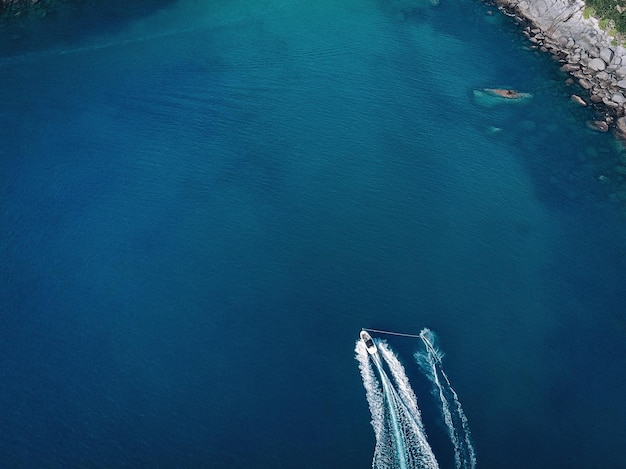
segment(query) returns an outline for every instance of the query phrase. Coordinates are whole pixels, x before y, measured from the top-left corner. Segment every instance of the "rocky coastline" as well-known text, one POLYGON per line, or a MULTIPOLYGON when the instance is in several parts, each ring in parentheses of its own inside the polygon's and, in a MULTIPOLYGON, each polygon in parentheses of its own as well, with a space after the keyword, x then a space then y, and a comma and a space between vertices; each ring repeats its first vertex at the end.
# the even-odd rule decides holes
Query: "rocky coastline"
POLYGON ((626 47, 617 44, 614 38, 600 28, 598 20, 592 17, 586 18, 584 14, 585 5, 582 0, 496 0, 496 4, 503 13, 514 18, 522 28, 523 33, 530 41, 532 47, 551 54, 561 64, 561 70, 571 76, 569 83, 576 81, 585 92, 571 95, 572 100, 582 106, 592 106, 596 112, 596 119, 587 122, 587 128, 604 133, 610 130, 621 140, 626 141, 626 47))
POLYGON ((532 48, 552 55, 553 59, 561 64, 560 70, 570 75, 565 82, 579 85, 578 91, 570 96, 577 105, 593 108, 595 118, 586 122, 586 128, 598 132, 612 132, 616 139, 618 152, 617 159, 611 158, 597 166, 595 176, 600 184, 606 187, 609 199, 619 207, 622 214, 626 218, 626 48, 601 28, 598 19, 584 16, 585 3, 581 0, 495 0, 495 5, 505 14, 514 18, 531 44, 532 48))

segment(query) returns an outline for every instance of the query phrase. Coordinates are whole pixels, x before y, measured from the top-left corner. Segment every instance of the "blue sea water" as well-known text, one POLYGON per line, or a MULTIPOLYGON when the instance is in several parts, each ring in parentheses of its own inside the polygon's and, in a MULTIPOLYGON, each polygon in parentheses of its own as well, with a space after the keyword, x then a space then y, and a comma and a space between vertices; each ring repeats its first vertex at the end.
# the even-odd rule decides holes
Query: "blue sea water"
MULTIPOLYGON (((443 0, 437 5, 406 0, 246 1, 180 0, 135 8, 129 20, 98 18, 71 32, 53 27, 0 57, 0 467, 369 467, 375 443, 368 408, 353 351, 361 326, 415 333, 427 326, 436 332, 446 353, 445 364, 468 418, 480 467, 623 468, 626 379, 626 221, 598 178, 615 164, 619 154, 612 137, 584 130, 591 113, 574 105, 556 63, 530 50, 511 21, 483 3, 467 0, 443 0), (482 106, 472 97, 475 88, 509 86, 535 95, 527 105, 482 106)), ((430 441, 442 467, 453 467, 452 453, 428 387, 412 359, 418 343, 390 337, 416 389, 430 441)))

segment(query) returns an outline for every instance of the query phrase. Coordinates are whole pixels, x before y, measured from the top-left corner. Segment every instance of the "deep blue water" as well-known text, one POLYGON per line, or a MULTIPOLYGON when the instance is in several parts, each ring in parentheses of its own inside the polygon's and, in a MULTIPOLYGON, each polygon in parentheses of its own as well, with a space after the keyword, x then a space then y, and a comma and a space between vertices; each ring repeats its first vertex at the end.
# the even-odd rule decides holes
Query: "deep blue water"
MULTIPOLYGON (((0 467, 369 467, 375 442, 365 396, 353 351, 361 326, 415 332, 426 326, 436 331, 446 355, 445 365, 470 421, 480 467, 623 467, 626 371, 626 221, 597 178, 618 161, 613 138, 584 130, 583 122, 592 114, 571 104, 557 64, 528 50, 512 23, 478 1, 447 0, 405 11, 409 1, 236 1, 180 0, 158 10, 133 11, 132 19, 61 38, 57 28, 0 58, 0 407, 0 467), (508 86, 535 94, 530 104, 482 107, 473 100, 474 88, 508 86)), ((432 400, 410 357, 417 346, 408 339, 388 340, 403 362, 417 391, 431 443, 443 467, 451 467, 452 457, 432 400)))

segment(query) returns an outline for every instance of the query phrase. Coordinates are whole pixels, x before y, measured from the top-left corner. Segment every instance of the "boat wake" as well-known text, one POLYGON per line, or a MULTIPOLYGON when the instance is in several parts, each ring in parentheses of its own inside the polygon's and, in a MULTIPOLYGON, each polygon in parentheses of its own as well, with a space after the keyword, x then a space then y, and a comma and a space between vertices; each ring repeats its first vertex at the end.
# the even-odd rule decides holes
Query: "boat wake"
POLYGON ((369 354, 363 341, 359 339, 355 349, 372 417, 372 424, 375 433, 376 441, 372 467, 376 469, 383 468, 396 469, 434 469, 439 467, 431 448, 427 441, 415 395, 410 386, 403 367, 384 342, 376 342, 378 353, 369 354), (389 370, 390 378, 385 368, 389 370))
MULTIPOLYGON (((374 340, 365 332, 361 332, 361 340, 357 341, 355 351, 361 373, 372 418, 371 422, 375 433, 376 443, 372 465, 373 468, 407 469, 412 468, 432 469, 440 467, 428 442, 416 396, 411 387, 402 364, 384 341, 374 340)), ((460 469, 474 469, 476 465, 476 455, 471 439, 467 420, 458 397, 442 367, 442 359, 443 355, 437 347, 434 333, 428 329, 423 329, 419 336, 425 349, 415 353, 415 358, 421 369, 430 381, 454 448, 456 467, 460 469)))
POLYGON ((430 330, 426 328, 420 332, 420 337, 424 345, 424 350, 416 352, 414 356, 423 373, 428 377, 433 384, 433 392, 439 400, 441 412, 454 448, 456 467, 460 469, 474 469, 476 465, 476 457, 474 448, 472 443, 467 419, 463 410, 457 394, 453 388, 442 366, 443 354, 436 345, 436 335, 430 330))

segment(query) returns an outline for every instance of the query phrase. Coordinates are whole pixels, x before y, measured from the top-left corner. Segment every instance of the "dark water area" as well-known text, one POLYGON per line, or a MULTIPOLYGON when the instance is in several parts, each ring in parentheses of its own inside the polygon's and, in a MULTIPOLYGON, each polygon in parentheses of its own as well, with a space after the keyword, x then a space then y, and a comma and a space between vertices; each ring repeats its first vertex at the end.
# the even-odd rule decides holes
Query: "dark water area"
MULTIPOLYGON (((365 394, 353 352, 362 326, 415 333, 427 326, 437 333, 444 351, 446 370, 461 398, 475 442, 479 467, 622 467, 626 350, 626 258, 625 221, 610 193, 597 179, 617 162, 620 152, 610 137, 585 130, 586 112, 567 100, 570 93, 552 61, 529 51, 511 23, 482 4, 463 0, 434 5, 412 2, 182 1, 168 3, 136 2, 138 14, 106 21, 96 34, 78 32, 70 42, 52 29, 37 40, 52 47, 3 52, 0 67, 0 387, 0 466, 19 467, 370 467, 374 441, 365 394), (475 98, 474 89, 507 86, 534 94, 529 103, 487 106, 475 98)), ((411 358, 416 346, 409 339, 389 338, 416 390, 429 439, 442 467, 452 467, 451 449, 427 386, 411 358)))
POLYGON ((25 1, 9 5, 0 6, 0 36, 2 40, 0 47, 0 56, 15 56, 57 48, 75 48, 79 44, 104 34, 112 34, 126 27, 134 21, 155 13, 173 3, 175 0, 156 0, 148 2, 141 0, 39 0, 35 2, 25 1))

